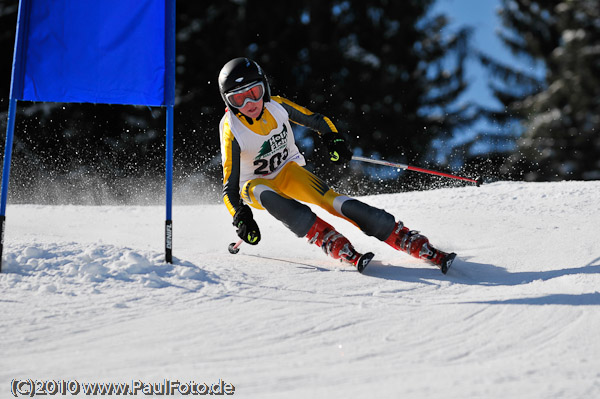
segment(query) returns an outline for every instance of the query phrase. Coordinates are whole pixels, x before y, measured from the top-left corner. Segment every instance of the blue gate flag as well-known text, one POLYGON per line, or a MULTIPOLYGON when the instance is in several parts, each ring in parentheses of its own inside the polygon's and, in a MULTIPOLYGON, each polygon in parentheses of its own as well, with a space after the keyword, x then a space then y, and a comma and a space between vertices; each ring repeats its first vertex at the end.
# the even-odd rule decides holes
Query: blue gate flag
POLYGON ((166 22, 168 11, 164 0, 21 0, 22 26, 22 43, 20 60, 14 60, 20 65, 15 69, 20 75, 14 77, 14 97, 19 100, 54 102, 78 102, 159 106, 168 105, 169 101, 166 85, 166 22))

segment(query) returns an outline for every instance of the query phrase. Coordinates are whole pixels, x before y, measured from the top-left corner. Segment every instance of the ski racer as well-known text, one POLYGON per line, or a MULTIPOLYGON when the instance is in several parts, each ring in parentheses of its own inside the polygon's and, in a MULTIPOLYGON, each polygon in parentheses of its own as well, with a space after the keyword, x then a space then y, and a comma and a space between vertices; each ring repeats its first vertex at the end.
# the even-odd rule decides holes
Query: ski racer
POLYGON ((305 126, 317 132, 327 149, 331 162, 341 164, 351 161, 352 154, 345 140, 328 117, 315 113, 282 97, 271 95, 268 79, 260 66, 249 58, 235 58, 225 64, 221 70, 218 78, 219 90, 227 108, 219 124, 223 174, 223 200, 231 215, 238 236, 249 245, 259 244, 261 234, 250 207, 268 212, 299 237, 305 237, 331 257, 353 265, 361 273, 374 256, 371 252, 360 254, 350 242, 331 225, 318 217, 305 203, 317 205, 334 215, 346 219, 364 232, 411 256, 425 260, 437 266, 445 274, 457 254, 443 252, 430 245, 427 237, 409 229, 387 212, 332 190, 324 181, 304 168, 305 160, 296 145, 290 121, 305 126))

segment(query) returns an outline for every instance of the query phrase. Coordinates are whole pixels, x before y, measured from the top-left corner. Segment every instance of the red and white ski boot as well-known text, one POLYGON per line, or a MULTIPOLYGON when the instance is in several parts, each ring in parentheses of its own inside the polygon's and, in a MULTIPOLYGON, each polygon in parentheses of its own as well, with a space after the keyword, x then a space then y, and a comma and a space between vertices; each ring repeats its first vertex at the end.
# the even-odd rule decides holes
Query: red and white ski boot
POLYGON ((447 253, 435 248, 429 243, 428 238, 422 235, 417 231, 411 230, 404 226, 402 222, 397 222, 393 233, 384 241, 389 245, 396 249, 404 252, 416 258, 425 260, 439 267, 443 274, 446 274, 456 256, 456 253, 447 253))
POLYGON ((374 254, 370 252, 363 254, 357 252, 347 238, 338 232, 330 225, 318 217, 315 222, 307 234, 306 237, 309 243, 313 243, 322 249, 328 255, 335 259, 339 259, 356 267, 358 271, 362 273, 374 256, 374 254))

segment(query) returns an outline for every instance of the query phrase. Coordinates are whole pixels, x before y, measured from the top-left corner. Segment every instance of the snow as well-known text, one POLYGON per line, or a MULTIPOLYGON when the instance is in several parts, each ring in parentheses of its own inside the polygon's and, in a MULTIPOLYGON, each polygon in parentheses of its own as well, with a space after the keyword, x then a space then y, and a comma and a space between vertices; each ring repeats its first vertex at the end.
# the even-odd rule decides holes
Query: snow
POLYGON ((242 245, 239 255, 228 254, 226 246, 237 238, 224 205, 174 206, 174 265, 163 263, 164 209, 159 206, 66 206, 8 205, 3 269, 0 278, 2 316, 0 320, 0 397, 9 397, 12 379, 62 380, 84 382, 161 382, 167 379, 212 384, 221 380, 235 386, 234 398, 408 397, 413 398, 600 398, 600 239, 600 181, 539 183, 499 182, 481 186, 363 197, 364 202, 386 209, 411 228, 421 230, 435 246, 460 254, 449 274, 394 250, 338 218, 318 212, 351 240, 359 251, 375 251, 376 258, 363 275, 326 257, 319 249, 296 237, 265 212, 254 212, 264 237, 257 247, 242 245))

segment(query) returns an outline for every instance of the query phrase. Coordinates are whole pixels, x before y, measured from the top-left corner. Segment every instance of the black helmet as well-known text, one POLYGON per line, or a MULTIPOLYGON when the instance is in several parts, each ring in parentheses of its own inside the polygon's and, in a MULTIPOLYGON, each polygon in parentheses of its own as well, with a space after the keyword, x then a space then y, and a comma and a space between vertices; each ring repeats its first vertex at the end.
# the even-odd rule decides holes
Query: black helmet
POLYGON ((225 95, 230 91, 253 82, 262 81, 265 87, 265 91, 263 99, 266 102, 270 101, 270 89, 268 80, 260 66, 254 61, 248 58, 241 57, 233 59, 226 63, 221 70, 218 78, 219 90, 225 104, 234 112, 238 112, 238 110, 230 105, 227 101, 225 95))

